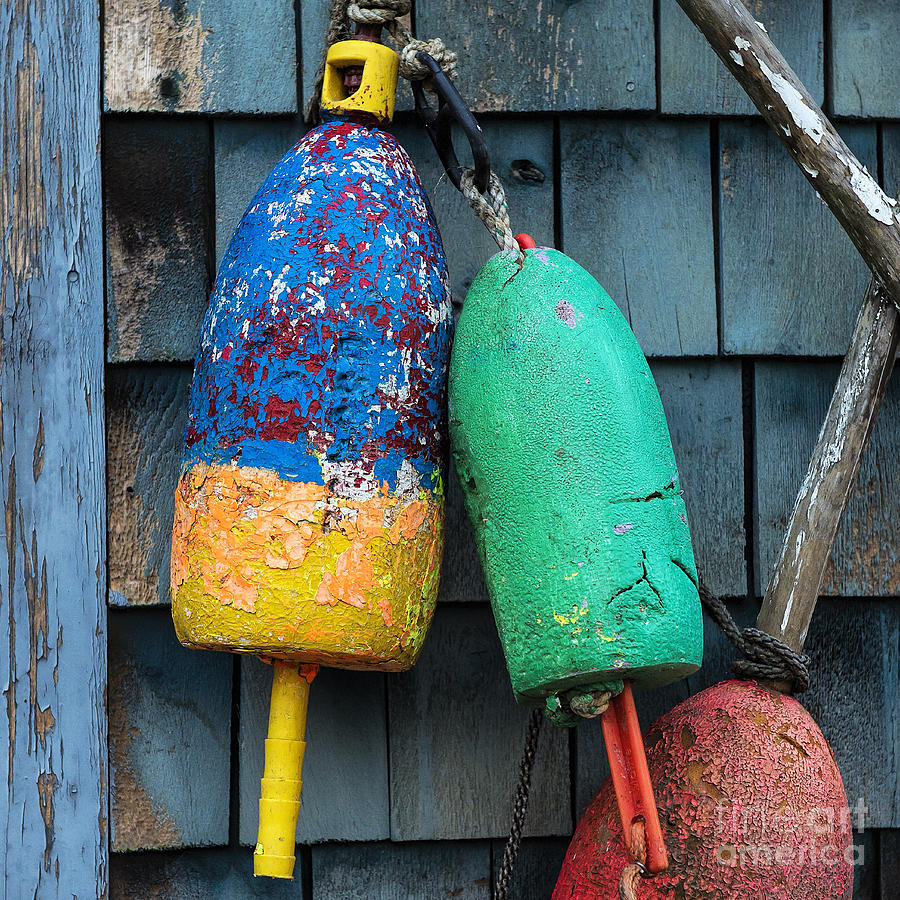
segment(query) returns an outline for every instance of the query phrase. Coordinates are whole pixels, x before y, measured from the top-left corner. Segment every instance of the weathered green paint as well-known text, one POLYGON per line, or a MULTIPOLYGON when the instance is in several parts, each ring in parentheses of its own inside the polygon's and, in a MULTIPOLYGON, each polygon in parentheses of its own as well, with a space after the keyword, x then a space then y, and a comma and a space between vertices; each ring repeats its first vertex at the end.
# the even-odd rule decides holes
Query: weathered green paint
POLYGON ((694 671, 702 660, 702 627, 695 568, 684 504, 664 413, 648 364, 619 309, 590 274, 556 250, 527 250, 521 272, 512 254, 499 254, 487 262, 471 286, 457 329, 450 371, 450 426, 455 458, 517 700, 527 704, 575 688, 586 689, 625 677, 642 686, 662 685, 694 671))

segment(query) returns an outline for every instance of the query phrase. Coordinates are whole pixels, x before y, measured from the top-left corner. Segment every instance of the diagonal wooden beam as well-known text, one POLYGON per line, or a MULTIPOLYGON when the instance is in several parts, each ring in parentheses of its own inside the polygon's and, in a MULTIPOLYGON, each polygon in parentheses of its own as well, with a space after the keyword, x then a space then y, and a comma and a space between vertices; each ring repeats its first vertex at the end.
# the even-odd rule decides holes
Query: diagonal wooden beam
POLYGON ((873 273, 884 285, 891 299, 900 307, 900 222, 891 200, 850 150, 775 46, 762 25, 755 20, 740 0, 678 0, 680 5, 745 91, 842 226, 873 273))
POLYGON ((679 4, 733 74, 841 224, 873 273, 832 398, 792 513, 780 556, 768 585, 757 624, 760 629, 777 637, 797 652, 802 651, 837 532, 894 365, 900 338, 900 222, 898 208, 851 152, 765 32, 739 0, 678 0, 679 4))

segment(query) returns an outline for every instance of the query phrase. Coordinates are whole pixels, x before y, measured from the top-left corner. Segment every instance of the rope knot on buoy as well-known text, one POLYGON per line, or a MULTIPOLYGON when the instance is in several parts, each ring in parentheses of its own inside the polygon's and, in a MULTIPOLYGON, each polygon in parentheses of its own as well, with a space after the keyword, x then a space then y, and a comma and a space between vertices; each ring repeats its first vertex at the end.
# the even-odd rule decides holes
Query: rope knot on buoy
POLYGON ((782 641, 766 632, 754 627, 740 628, 734 620, 722 599, 713 595, 702 584, 699 589, 701 600, 705 608, 743 658, 736 659, 732 664, 732 670, 741 679, 783 682, 789 684, 791 693, 801 693, 807 690, 810 684, 809 673, 810 658, 806 654, 797 653, 782 641))

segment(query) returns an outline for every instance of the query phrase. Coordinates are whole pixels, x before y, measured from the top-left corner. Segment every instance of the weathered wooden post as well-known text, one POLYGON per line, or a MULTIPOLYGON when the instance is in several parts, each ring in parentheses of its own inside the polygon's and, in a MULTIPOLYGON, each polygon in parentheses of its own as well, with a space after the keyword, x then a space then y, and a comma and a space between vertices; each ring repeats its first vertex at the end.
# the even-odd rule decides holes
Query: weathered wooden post
POLYGON ((0 453, 6 561, 0 581, 0 666, 5 715, 0 716, 0 745, 6 748, 6 791, 0 793, 0 895, 5 897, 82 898, 107 896, 106 628, 103 260, 99 142, 99 4, 72 0, 25 1, 0 7, 0 37, 3 78, 0 191, 2 338, 0 345, 0 453))

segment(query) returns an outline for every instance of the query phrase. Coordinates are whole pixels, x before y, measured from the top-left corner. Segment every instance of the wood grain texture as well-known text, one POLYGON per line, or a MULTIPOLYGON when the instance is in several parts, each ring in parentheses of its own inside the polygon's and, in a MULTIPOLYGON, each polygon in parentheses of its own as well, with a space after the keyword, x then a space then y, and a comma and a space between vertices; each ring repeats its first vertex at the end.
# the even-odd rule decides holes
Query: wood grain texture
MULTIPOLYGON (((275 165, 303 135, 305 128, 297 119, 268 121, 252 120, 215 120, 214 125, 215 187, 215 251, 216 267, 220 264, 231 237, 240 220, 260 186, 275 165)), ((303 10, 312 4, 304 4, 303 10)))
POLYGON ((196 349, 210 285, 209 245, 211 240, 210 147, 208 123, 197 119, 179 121, 128 117, 108 117, 105 121, 103 167, 107 247, 107 320, 109 361, 192 360, 196 349))
POLYGON ((870 283, 829 406, 789 520, 781 551, 772 576, 767 586, 757 627, 779 639, 797 653, 802 652, 826 567, 832 556, 833 543, 850 496, 892 372, 900 338, 900 312, 874 278, 870 283))
MULTIPOLYGON (((520 846, 509 888, 509 900, 547 900, 551 895, 561 868, 568 844, 568 839, 536 838, 523 840, 520 846)), ((492 844, 492 885, 496 882, 505 847, 506 840, 494 840, 492 844)))
MULTIPOLYGON (((723 123, 720 128, 720 182, 722 298, 722 339, 724 353, 744 354, 844 355, 870 274, 839 224, 810 188, 771 131, 759 123, 723 123)), ((874 126, 843 125, 841 131, 861 160, 876 170, 876 143, 874 126)))
POLYGON ((196 851, 114 854, 111 859, 111 900, 245 900, 258 897, 268 900, 298 900, 304 864, 302 857, 296 860, 294 881, 254 877, 252 852, 244 848, 232 849, 209 849, 196 851))
MULTIPOLYGON (((421 658, 410 672, 390 676, 388 700, 390 739, 391 803, 391 836, 393 840, 449 840, 506 836, 509 829, 513 794, 525 741, 529 710, 515 705, 496 630, 489 608, 439 607, 421 658)), ((545 722, 540 741, 531 789, 525 835, 551 836, 570 833, 568 733, 545 722)))
POLYGON ((421 0, 416 5, 417 33, 425 37, 439 36, 460 55, 459 90, 474 111, 524 111, 652 109, 656 106, 654 21, 652 0, 640 0, 627 4, 573 4, 559 0, 538 5, 522 4, 514 0, 475 0, 467 5, 464 16, 457 5, 435 0, 421 0))
POLYGON ((828 206, 876 277, 883 283, 896 304, 900 306, 900 216, 894 211, 893 204, 834 128, 761 26, 738 0, 678 0, 679 4, 702 33, 732 74, 740 83, 814 189, 828 206))
MULTIPOLYGON (((659 9, 660 35, 660 108, 663 113, 709 115, 754 115, 757 111, 739 84, 717 57, 707 42, 674 0, 661 0, 659 9)), ((768 33, 817 102, 822 104, 824 95, 823 44, 823 0, 746 0, 745 4, 754 18, 764 24, 768 33)))
MULTIPOLYGON (((501 122, 487 120, 481 123, 493 170, 500 178, 506 193, 513 231, 530 233, 539 245, 553 246, 554 240, 554 192, 555 188, 552 123, 546 119, 537 122, 520 119, 505 119, 501 122)), ((392 129, 410 154, 434 208, 446 255, 451 279, 454 305, 460 306, 473 279, 485 261, 497 252, 497 246, 484 226, 446 176, 435 151, 422 126, 418 122, 392 129)), ((455 133, 455 145, 462 165, 472 164, 465 137, 455 133)))
POLYGON ((0 718, 0 743, 6 750, 6 789, 0 793, 0 895, 6 897, 59 898, 107 896, 107 852, 106 646, 103 397, 103 253, 98 99, 100 41, 98 4, 68 0, 23 1, 0 5, 0 74, 4 87, 0 101, 0 213, 4 246, 0 259, 0 307, 3 319, 0 354, 0 484, 5 509, 3 533, 7 559, 0 580, 0 665, 4 713, 0 718))
POLYGON ((464 505, 464 497, 452 460, 448 466, 445 517, 445 539, 438 600, 442 602, 490 602, 479 557, 477 552, 473 530, 464 505))
POLYGON ((646 356, 714 355, 718 350, 711 192, 709 126, 701 122, 669 122, 628 119, 574 119, 561 122, 561 155, 563 250, 592 273, 603 285, 626 315, 646 356))
POLYGON ((109 659, 110 676, 109 713, 111 792, 111 848, 117 851, 223 844, 228 842, 231 698, 233 658, 227 654, 193 652, 182 647, 176 639, 168 609, 115 611, 110 614, 109 659))
POLYGON ((297 110, 295 17, 291 0, 219 0, 212 2, 189 0, 173 3, 166 0, 107 0, 104 9, 104 70, 105 110, 130 112, 289 113, 297 110))
POLYGON ((658 360, 651 367, 664 407, 683 489, 695 558, 703 583, 716 595, 737 596, 746 593, 744 509, 744 471, 741 367, 733 362, 669 361, 658 360))
POLYGON ((807 650, 812 660, 810 668, 812 688, 799 697, 831 744, 852 810, 860 797, 868 809, 865 819, 865 828, 897 828, 900 823, 900 718, 896 715, 900 705, 900 604, 897 600, 853 601, 823 599, 810 628, 807 650))
POLYGON ((408 900, 415 897, 448 898, 455 900, 490 900, 490 845, 486 841, 412 843, 411 844, 379 843, 359 845, 332 845, 312 848, 312 872, 314 896, 336 900, 408 900))
POLYGON ((141 605, 169 603, 170 555, 175 486, 178 479, 191 375, 188 368, 131 366, 110 368, 107 387, 107 474, 109 599, 113 605, 141 605))
MULTIPOLYGON (((778 557, 795 496, 802 481, 837 378, 838 366, 832 363, 758 362, 756 369, 757 566, 757 589, 768 582, 778 557)), ((833 556, 825 572, 821 594, 845 596, 894 596, 900 593, 900 538, 897 531, 900 520, 900 499, 896 492, 898 447, 900 428, 900 384, 894 379, 890 384, 836 539, 833 556)))
POLYGON ((833 78, 833 106, 835 115, 894 118, 900 117, 900 76, 897 71, 895 55, 892 51, 900 39, 900 20, 896 3, 891 0, 832 0, 831 54, 833 78))
MULTIPOLYGON (((307 843, 331 840, 377 841, 389 837, 388 755, 384 675, 323 668, 312 684, 309 701, 301 805, 297 833, 298 842, 307 843)), ((252 846, 257 842, 258 807, 271 685, 271 668, 254 657, 242 659, 239 744, 240 752, 240 842, 252 846)))
POLYGON ((882 128, 882 158, 885 189, 894 196, 900 191, 900 124, 892 123, 883 123, 882 128))

